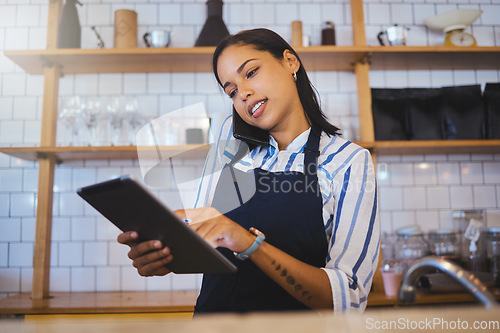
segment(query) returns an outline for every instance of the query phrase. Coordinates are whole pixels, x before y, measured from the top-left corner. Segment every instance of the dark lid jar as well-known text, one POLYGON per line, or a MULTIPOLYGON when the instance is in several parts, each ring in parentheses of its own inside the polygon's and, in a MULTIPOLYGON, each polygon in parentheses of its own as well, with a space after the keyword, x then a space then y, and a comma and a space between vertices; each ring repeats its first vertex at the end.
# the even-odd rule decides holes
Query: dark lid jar
POLYGON ((457 231, 448 229, 440 229, 428 232, 428 238, 430 254, 452 260, 458 260, 460 255, 460 244, 457 237, 457 231))
POLYGON ((334 23, 330 21, 327 21, 322 24, 321 45, 334 45, 336 44, 335 33, 335 28, 334 23))

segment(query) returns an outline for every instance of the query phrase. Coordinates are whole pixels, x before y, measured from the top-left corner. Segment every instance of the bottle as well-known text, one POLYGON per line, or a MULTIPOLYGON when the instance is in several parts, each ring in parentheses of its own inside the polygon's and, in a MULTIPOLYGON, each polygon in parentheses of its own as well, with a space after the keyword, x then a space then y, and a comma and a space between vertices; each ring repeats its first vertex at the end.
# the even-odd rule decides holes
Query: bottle
POLYGON ((76 4, 83 5, 77 0, 67 0, 62 10, 61 20, 60 20, 58 29, 58 33, 57 48, 81 48, 81 28, 77 11, 76 4))
POLYGON ((302 21, 298 20, 296 20, 291 22, 292 33, 291 46, 294 47, 302 47, 303 45, 303 36, 302 25, 302 21))
POLYGON ((194 46, 215 46, 225 37, 229 35, 229 31, 223 21, 222 16, 222 12, 223 0, 207 0, 207 19, 194 46))
POLYGON ((408 227, 397 230, 397 239, 395 247, 395 255, 397 260, 403 266, 404 272, 417 260, 429 254, 428 244, 424 238, 424 234, 418 226, 413 227, 408 227))
POLYGON ((322 24, 322 32, 321 45, 336 45, 335 32, 334 22, 328 21, 322 24))
POLYGON ((431 255, 437 256, 443 259, 449 260, 455 262, 456 264, 460 264, 460 250, 459 243, 457 239, 457 230, 438 229, 440 230, 434 230, 429 232, 428 237, 430 252, 431 255))
POLYGON ((472 273, 477 273, 483 270, 484 262, 484 255, 483 257, 484 248, 482 230, 484 223, 484 210, 464 210, 462 211, 454 211, 453 216, 454 224, 460 228, 461 250, 461 266, 472 273))
POLYGON ((134 10, 124 9, 119 9, 114 12, 114 48, 137 48, 137 30, 138 14, 134 10))
POLYGON ((500 228, 489 228, 484 231, 485 235, 486 248, 487 268, 488 272, 492 273, 495 287, 500 287, 500 228))

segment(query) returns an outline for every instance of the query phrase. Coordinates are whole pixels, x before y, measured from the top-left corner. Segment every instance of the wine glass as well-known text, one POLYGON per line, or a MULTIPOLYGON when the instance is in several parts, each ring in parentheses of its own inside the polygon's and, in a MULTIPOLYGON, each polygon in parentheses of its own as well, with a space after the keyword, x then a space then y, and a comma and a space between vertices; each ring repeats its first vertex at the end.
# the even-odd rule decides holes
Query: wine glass
POLYGON ((139 107, 138 99, 133 97, 126 99, 124 108, 125 110, 125 117, 128 123, 128 142, 131 146, 136 144, 136 135, 142 126, 146 123, 145 118, 141 114, 139 107))
POLYGON ((86 115, 85 119, 90 138, 90 144, 94 146, 100 146, 109 145, 111 141, 110 138, 110 123, 107 109, 104 104, 104 99, 97 97, 88 98, 86 104, 86 115))
MULTIPOLYGON (((81 128, 81 124, 82 120, 81 115, 82 99, 76 95, 72 96, 65 97, 61 99, 61 106, 60 110, 58 114, 58 120, 61 125, 63 130, 59 134, 63 134, 69 143, 70 146, 80 144, 80 135, 79 131, 81 128)), ((62 139, 61 142, 65 142, 62 139)))
POLYGON ((122 123, 120 108, 120 98, 116 96, 112 96, 114 97, 109 97, 105 99, 105 106, 107 113, 110 126, 110 136, 112 145, 119 146, 121 142, 120 140, 122 129, 121 127, 122 123))

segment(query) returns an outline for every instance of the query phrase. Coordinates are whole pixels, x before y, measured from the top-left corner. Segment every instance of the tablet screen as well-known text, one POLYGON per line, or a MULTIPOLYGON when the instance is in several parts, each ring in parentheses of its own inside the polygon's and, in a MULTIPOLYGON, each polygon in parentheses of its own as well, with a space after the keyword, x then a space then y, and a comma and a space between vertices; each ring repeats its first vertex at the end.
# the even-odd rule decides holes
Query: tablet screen
POLYGON ((229 273, 237 271, 236 266, 216 249, 211 246, 174 213, 154 196, 149 190, 129 175, 121 177, 78 189, 77 193, 86 201, 123 232, 130 231, 137 231, 139 235, 139 241, 152 240, 160 240, 166 246, 170 247, 174 259, 167 265, 168 269, 175 273, 229 273))

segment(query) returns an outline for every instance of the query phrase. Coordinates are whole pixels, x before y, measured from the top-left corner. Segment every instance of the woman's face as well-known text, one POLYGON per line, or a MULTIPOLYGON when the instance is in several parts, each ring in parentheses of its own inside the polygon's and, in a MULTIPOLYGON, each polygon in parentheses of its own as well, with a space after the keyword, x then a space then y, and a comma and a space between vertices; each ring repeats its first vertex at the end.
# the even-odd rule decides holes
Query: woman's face
POLYGON ((268 52, 260 51, 248 45, 233 45, 226 48, 219 57, 217 69, 219 78, 226 94, 232 99, 234 107, 243 120, 252 125, 271 132, 287 128, 292 123, 304 120, 304 112, 298 94, 295 82, 292 74, 299 69, 300 64, 290 51, 285 51, 283 60, 278 60, 268 52))

